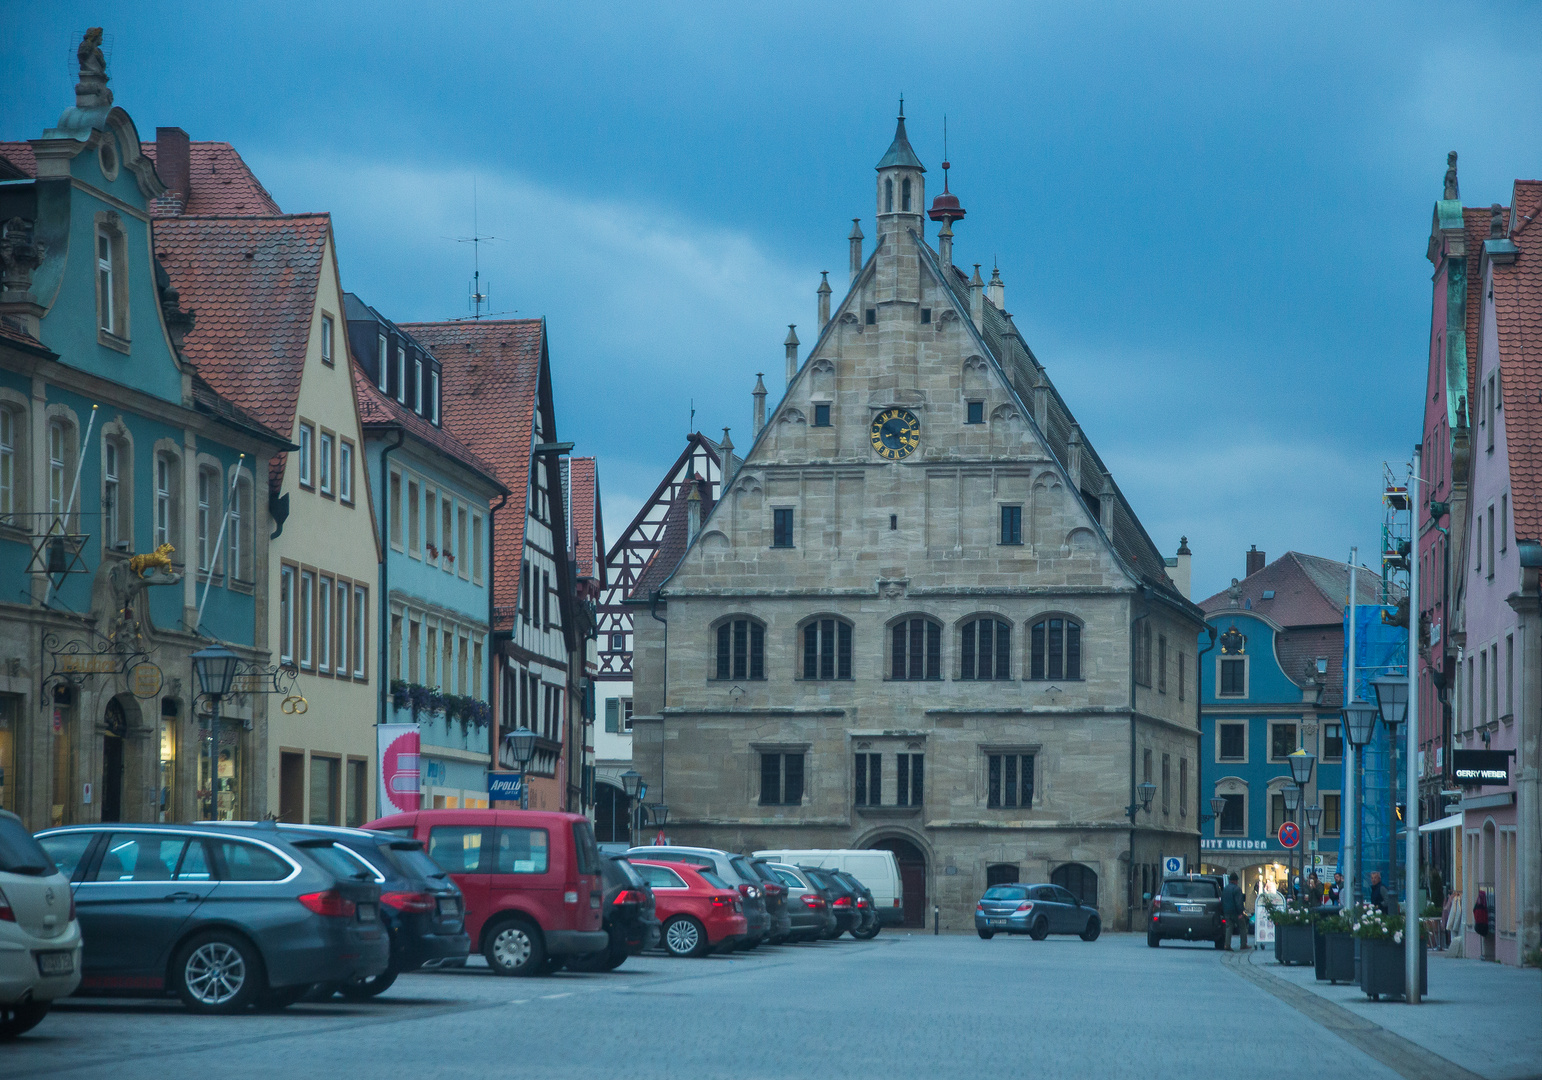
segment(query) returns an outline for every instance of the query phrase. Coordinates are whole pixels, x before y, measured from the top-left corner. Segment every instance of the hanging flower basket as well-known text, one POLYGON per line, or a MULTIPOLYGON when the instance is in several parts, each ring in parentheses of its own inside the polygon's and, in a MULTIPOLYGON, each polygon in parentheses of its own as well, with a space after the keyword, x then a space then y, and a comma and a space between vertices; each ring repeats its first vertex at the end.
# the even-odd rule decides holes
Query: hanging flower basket
POLYGON ((399 710, 408 709, 411 705, 410 685, 402 679, 392 680, 390 686, 391 700, 393 708, 399 710))

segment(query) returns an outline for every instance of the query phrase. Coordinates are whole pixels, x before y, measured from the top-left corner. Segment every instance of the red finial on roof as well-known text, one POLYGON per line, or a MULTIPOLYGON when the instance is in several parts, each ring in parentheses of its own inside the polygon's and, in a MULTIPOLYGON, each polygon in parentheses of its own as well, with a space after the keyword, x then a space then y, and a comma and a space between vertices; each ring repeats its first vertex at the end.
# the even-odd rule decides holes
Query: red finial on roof
POLYGON ((950 192, 948 186, 948 171, 952 165, 947 159, 947 147, 946 118, 944 117, 944 159, 942 166, 944 173, 944 191, 935 198, 928 214, 931 220, 951 222, 964 218, 966 214, 957 197, 950 192))

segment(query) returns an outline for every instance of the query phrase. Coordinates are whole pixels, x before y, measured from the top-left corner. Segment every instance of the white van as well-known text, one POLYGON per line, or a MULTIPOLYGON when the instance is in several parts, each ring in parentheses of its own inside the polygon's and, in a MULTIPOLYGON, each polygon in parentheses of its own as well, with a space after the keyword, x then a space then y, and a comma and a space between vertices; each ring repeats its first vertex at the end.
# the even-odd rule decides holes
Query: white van
POLYGON ((893 851, 878 849, 795 849, 755 851, 753 855, 774 861, 822 868, 839 869, 851 874, 871 891, 880 924, 886 926, 897 926, 903 924, 903 887, 893 851))

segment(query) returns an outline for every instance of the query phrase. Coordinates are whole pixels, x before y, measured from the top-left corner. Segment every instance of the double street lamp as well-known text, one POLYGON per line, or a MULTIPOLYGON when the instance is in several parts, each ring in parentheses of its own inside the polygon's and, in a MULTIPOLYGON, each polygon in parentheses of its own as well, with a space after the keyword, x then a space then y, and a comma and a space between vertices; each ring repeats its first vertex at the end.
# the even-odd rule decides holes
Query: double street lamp
MULTIPOLYGON (((1298 826, 1297 851, 1304 846, 1300 843, 1299 828, 1302 820, 1295 814, 1303 807, 1305 799, 1305 789, 1309 785, 1315 763, 1315 756, 1303 748, 1299 748, 1287 756, 1295 791, 1287 788, 1285 795, 1286 807, 1291 813, 1291 818, 1298 826)), ((1301 850, 1300 868, 1296 879, 1304 886, 1306 874, 1306 852, 1301 850)))
MULTIPOLYGON (((1388 882, 1388 887, 1395 887, 1393 870, 1396 865, 1395 848, 1396 844, 1397 802, 1396 749, 1398 727, 1406 721, 1409 703, 1409 688, 1407 676, 1384 675, 1371 682, 1376 696, 1380 717, 1388 732, 1388 882)), ((1402 891, 1406 907, 1411 894, 1409 875, 1416 869, 1405 865, 1402 891)))
POLYGON ((1348 907, 1357 903, 1360 894, 1359 845, 1357 839, 1361 823, 1359 807, 1358 777, 1356 765, 1364 748, 1372 738, 1379 711, 1376 705, 1364 702, 1351 702, 1342 709, 1345 736, 1351 748, 1352 754, 1345 762, 1344 824, 1346 866, 1344 872, 1349 892, 1348 907))
POLYGON ((218 767, 220 706, 222 698, 230 693, 241 659, 224 646, 216 644, 194 652, 190 657, 201 693, 211 700, 209 767, 209 805, 208 820, 218 820, 218 767))

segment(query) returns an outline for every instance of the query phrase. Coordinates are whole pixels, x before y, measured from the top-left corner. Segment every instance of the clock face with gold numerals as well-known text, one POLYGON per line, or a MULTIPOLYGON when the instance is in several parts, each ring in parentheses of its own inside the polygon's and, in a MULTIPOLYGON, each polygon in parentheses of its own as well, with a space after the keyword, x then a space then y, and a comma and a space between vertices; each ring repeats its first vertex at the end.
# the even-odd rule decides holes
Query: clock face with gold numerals
POLYGON ((899 408, 890 408, 879 413, 871 423, 871 445, 878 455, 890 460, 899 460, 905 458, 917 448, 920 436, 919 421, 913 412, 899 408))

